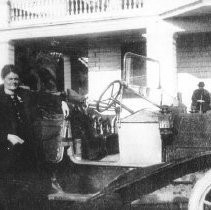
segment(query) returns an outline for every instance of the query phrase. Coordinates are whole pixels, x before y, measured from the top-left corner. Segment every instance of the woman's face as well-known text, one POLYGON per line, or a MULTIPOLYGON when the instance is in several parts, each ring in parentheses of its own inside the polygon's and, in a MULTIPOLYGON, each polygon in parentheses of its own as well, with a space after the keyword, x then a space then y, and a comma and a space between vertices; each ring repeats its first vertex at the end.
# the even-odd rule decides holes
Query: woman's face
POLYGON ((9 73, 9 75, 8 73, 4 79, 4 85, 5 89, 13 91, 17 89, 19 85, 19 76, 16 74, 12 72, 9 73))

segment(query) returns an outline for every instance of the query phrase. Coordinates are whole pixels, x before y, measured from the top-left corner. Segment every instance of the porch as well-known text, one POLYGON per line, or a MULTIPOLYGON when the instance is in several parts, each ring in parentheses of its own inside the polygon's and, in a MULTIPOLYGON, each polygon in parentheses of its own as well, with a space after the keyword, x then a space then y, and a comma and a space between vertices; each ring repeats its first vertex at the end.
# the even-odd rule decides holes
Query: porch
POLYGON ((116 17, 119 18, 138 17, 151 16, 161 14, 169 11, 188 6, 193 5, 200 5, 200 3, 207 3, 200 0, 186 0, 180 1, 164 0, 160 1, 154 0, 27 0, 9 0, 7 1, 5 0, 0 3, 4 6, 5 11, 4 11, 7 21, 6 21, 9 26, 20 26, 18 27, 27 26, 31 26, 39 24, 55 24, 59 22, 74 22, 85 21, 89 20, 96 21, 104 19, 112 19, 116 17), (2 2, 8 2, 3 4, 2 2))
POLYGON ((8 21, 11 25, 24 24, 43 23, 47 23, 50 21, 67 21, 80 20, 93 18, 96 20, 100 18, 104 18, 113 16, 115 14, 127 16, 140 13, 143 9, 144 5, 144 0, 118 0, 114 1, 108 0, 38 0, 34 1, 30 0, 29 1, 23 0, 8 0, 9 14, 9 21, 8 21))

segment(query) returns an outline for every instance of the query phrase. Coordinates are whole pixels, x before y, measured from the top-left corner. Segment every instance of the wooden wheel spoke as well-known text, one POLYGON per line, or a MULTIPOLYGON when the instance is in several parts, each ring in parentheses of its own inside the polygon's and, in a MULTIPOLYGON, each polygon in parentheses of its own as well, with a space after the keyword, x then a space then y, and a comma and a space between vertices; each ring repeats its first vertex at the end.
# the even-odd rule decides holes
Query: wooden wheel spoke
POLYGON ((197 181, 191 193, 191 195, 189 199, 189 204, 188 206, 190 210, 211 210, 211 184, 210 180, 211 176, 211 170, 207 170, 209 171, 205 172, 204 176, 197 181))

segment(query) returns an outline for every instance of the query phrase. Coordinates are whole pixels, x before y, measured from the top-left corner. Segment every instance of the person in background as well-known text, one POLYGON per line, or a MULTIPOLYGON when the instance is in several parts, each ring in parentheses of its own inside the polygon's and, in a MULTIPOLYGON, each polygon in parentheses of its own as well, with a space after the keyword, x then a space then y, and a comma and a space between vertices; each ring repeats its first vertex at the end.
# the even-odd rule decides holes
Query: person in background
POLYGON ((192 95, 192 101, 191 108, 193 112, 197 112, 206 113, 209 109, 210 111, 210 93, 205 89, 204 88, 205 85, 204 82, 199 82, 198 85, 199 88, 195 90, 194 91, 192 95))

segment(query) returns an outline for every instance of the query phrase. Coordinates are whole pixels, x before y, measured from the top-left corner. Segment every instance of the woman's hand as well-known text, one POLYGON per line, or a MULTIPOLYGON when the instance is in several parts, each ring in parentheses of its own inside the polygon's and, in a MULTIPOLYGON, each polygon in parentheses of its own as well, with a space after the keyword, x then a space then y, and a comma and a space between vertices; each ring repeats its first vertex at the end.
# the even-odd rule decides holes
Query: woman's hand
POLYGON ((70 113, 69 108, 66 102, 64 101, 60 102, 62 103, 62 108, 63 114, 65 118, 69 116, 69 111, 70 113))
POLYGON ((7 136, 7 140, 9 141, 14 145, 19 144, 23 144, 24 142, 25 141, 16 135, 12 134, 8 134, 7 136))

